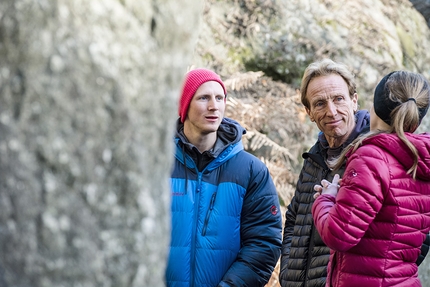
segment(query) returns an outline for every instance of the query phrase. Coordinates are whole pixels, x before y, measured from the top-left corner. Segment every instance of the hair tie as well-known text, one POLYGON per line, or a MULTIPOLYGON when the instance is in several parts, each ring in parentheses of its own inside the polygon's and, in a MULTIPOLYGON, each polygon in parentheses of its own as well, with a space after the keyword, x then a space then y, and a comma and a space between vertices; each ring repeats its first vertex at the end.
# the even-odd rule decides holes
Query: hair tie
POLYGON ((416 99, 414 98, 408 98, 406 102, 408 101, 412 101, 411 100, 415 102, 416 104, 416 99))

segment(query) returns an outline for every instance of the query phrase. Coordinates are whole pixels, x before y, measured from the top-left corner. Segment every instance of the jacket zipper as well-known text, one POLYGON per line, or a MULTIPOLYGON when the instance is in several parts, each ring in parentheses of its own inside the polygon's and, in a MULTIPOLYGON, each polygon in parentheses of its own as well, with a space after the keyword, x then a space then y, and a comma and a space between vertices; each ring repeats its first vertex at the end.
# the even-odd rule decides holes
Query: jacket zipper
MULTIPOLYGON (((310 267, 311 261, 314 245, 314 240, 316 229, 312 220, 311 228, 311 232, 307 260, 305 272, 305 277, 304 287, 306 287, 308 284, 309 279, 308 276, 308 272, 310 267)), ((325 170, 324 172, 321 180, 326 178, 329 172, 329 170, 325 170)))
POLYGON ((335 268, 338 263, 339 259, 338 257, 339 253, 338 252, 334 252, 333 257, 333 262, 329 263, 331 266, 330 265, 331 270, 331 274, 329 280, 330 280, 329 285, 331 287, 336 286, 333 283, 333 273, 335 268))
POLYGON ((208 223, 214 206, 215 200, 217 194, 216 190, 212 195, 209 208, 206 214, 206 215, 202 232, 202 236, 205 236, 206 234, 208 223))
MULTIPOLYGON (((196 236, 196 232, 197 228, 194 228, 197 226, 198 220, 198 216, 199 212, 198 208, 199 204, 197 204, 195 209, 194 210, 193 218, 194 220, 193 226, 194 226, 192 233, 191 251, 190 253, 191 257, 191 261, 190 276, 191 287, 195 287, 195 264, 196 266, 195 257, 196 236)), ((198 172, 198 176, 197 187, 195 193, 195 202, 199 203, 200 197, 200 193, 202 174, 201 172, 198 172)))

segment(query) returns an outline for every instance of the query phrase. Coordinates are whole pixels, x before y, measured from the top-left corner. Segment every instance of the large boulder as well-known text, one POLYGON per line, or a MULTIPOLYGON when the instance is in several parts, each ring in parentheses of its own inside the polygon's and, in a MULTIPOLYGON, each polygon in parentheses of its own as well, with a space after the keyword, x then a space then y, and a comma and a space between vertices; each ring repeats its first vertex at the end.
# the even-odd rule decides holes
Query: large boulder
POLYGON ((53 1, 1 0, 0 5, 0 281, 0 286, 82 286, 89 287, 162 286, 170 236, 169 215, 170 190, 168 180, 173 159, 173 133, 180 83, 190 61, 200 24, 201 0, 166 1, 72 0, 53 1))
POLYGON ((205 12, 204 23, 199 39, 197 52, 193 60, 195 64, 213 67, 227 77, 236 72, 253 71, 262 71, 271 78, 298 88, 304 70, 309 63, 325 57, 344 62, 354 70, 358 79, 359 90, 366 98, 371 96, 375 85, 385 73, 394 69, 405 69, 420 72, 430 78, 430 55, 427 51, 430 45, 430 30, 422 16, 413 6, 411 2, 406 0, 346 1, 347 2, 308 0, 259 1, 249 0, 236 1, 220 0, 208 0, 205 12))

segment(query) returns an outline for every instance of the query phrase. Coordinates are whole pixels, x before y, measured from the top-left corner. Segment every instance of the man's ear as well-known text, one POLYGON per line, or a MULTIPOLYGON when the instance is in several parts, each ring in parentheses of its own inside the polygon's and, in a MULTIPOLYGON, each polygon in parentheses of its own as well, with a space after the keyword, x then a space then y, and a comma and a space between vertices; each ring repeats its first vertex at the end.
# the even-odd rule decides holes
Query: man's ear
POLYGON ((313 117, 310 112, 310 111, 306 106, 305 108, 306 112, 308 115, 312 123, 313 122, 315 121, 313 117))
POLYGON ((357 112, 358 108, 358 94, 356 93, 354 93, 353 97, 352 95, 352 100, 354 104, 353 111, 354 109, 354 113, 357 112))

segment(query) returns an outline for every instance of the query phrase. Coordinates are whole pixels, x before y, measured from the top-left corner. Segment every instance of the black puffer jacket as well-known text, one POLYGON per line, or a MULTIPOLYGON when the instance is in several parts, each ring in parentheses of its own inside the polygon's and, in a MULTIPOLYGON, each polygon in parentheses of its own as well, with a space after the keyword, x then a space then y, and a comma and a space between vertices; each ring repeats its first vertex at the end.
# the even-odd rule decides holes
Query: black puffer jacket
POLYGON ((308 152, 303 154, 304 162, 297 185, 295 194, 287 210, 283 237, 283 241, 281 259, 281 269, 279 277, 280 281, 282 287, 324 287, 327 274, 327 266, 329 259, 330 249, 325 245, 313 224, 313 219, 311 211, 312 207, 314 191, 314 185, 320 183, 323 178, 332 181, 334 174, 339 173, 342 177, 344 169, 338 170, 334 172, 329 169, 325 162, 328 154, 337 155, 351 142, 360 134, 368 131, 370 122, 368 111, 361 110, 356 115, 356 127, 346 142, 340 147, 336 149, 330 149, 324 135, 320 134, 318 141, 308 152))

